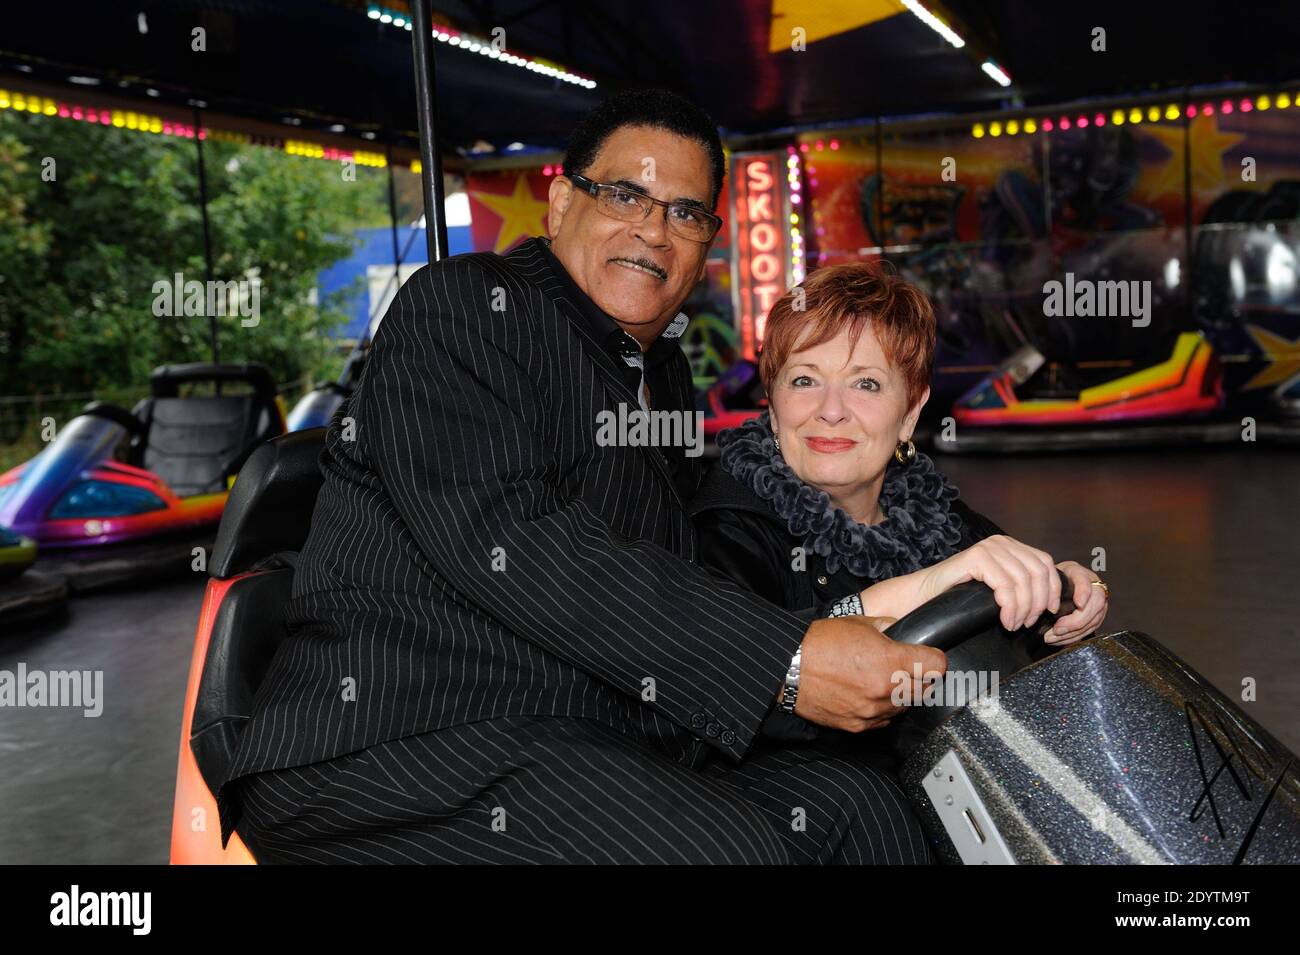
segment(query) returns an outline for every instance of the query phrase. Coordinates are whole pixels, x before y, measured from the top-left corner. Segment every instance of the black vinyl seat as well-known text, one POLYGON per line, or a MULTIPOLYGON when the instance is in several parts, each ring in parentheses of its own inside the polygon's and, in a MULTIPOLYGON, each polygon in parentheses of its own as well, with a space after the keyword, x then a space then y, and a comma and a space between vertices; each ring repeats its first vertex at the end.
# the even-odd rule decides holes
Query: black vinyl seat
POLYGON ((192 716, 190 746, 205 782, 213 792, 225 781, 242 729, 250 717, 255 694, 284 635, 283 610, 290 595, 296 554, 306 540, 322 478, 318 461, 324 446, 324 427, 284 435, 258 447, 240 470, 222 519, 209 568, 211 578, 232 581, 215 616, 192 716))
POLYGON ((319 427, 282 435, 259 446, 240 470, 222 517, 209 567, 210 576, 219 579, 226 579, 251 570, 259 562, 279 552, 299 550, 307 537, 318 491, 323 480, 319 467, 326 429, 319 427))
POLYGON ((283 432, 283 421, 276 399, 277 389, 268 368, 259 364, 226 364, 190 363, 159 366, 151 375, 151 395, 137 404, 131 415, 141 423, 132 440, 132 462, 157 474, 180 497, 226 490, 228 476, 237 473, 254 447, 283 432), (241 394, 181 397, 180 385, 203 382, 246 386, 250 392, 241 394))
POLYGON ((231 463, 247 445, 247 437, 254 411, 251 397, 247 396, 146 399, 147 442, 144 449, 143 467, 155 473, 180 497, 225 490, 231 463))

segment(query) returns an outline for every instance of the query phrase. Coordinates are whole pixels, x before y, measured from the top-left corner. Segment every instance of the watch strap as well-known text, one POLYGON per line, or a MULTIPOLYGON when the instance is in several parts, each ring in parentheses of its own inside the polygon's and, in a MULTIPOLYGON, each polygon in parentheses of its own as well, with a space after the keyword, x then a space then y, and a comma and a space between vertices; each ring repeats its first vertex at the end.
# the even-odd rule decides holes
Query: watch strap
POLYGON ((802 647, 800 646, 793 656, 782 689, 781 697, 778 705, 780 710, 794 715, 799 686, 802 647))

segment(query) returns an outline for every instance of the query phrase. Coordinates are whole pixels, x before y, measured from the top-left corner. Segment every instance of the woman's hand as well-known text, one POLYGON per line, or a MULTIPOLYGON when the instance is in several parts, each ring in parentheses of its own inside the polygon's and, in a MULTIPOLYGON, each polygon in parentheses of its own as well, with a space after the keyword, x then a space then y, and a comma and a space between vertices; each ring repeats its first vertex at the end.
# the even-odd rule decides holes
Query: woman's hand
POLYGON ((1077 642, 1100 627, 1108 608, 1108 592, 1092 582, 1101 580, 1096 574, 1074 561, 1065 561, 1056 566, 1067 575, 1073 586, 1073 599, 1076 609, 1071 613, 1060 618, 1044 638, 1046 642, 1055 646, 1065 646, 1077 642))
POLYGON ((1044 611, 1056 612, 1059 608, 1061 584, 1051 555, 1004 535, 994 535, 980 541, 955 555, 921 572, 920 593, 921 603, 961 583, 977 579, 993 589, 1000 611, 1000 624, 1009 631, 1033 624, 1044 611))

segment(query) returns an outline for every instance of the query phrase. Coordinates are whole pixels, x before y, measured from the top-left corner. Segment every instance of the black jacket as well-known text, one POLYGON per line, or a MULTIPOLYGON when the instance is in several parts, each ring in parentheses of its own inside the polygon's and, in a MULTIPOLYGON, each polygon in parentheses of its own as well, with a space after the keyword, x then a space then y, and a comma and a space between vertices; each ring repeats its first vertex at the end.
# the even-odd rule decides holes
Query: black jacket
MULTIPOLYGON (((793 551, 803 543, 789 531, 785 521, 762 499, 717 464, 713 467, 688 508, 698 535, 698 561, 707 569, 764 597, 809 621, 823 616, 834 601, 880 582, 856 575, 843 566, 833 576, 826 571, 825 559, 813 553, 806 554, 806 571, 792 569, 793 551)), ((961 520, 961 550, 986 537, 1004 532, 996 525, 958 499, 951 504, 961 520)))
MULTIPOLYGON (((698 536, 698 560, 708 571, 762 596, 809 622, 825 616, 835 600, 859 592, 880 581, 857 576, 843 566, 834 574, 828 573, 824 557, 805 551, 805 570, 794 570, 795 551, 803 542, 789 531, 785 520, 765 501, 734 478, 719 464, 714 464, 688 508, 698 536)), ((802 719, 774 710, 763 725, 763 735, 787 741, 819 739, 834 745, 851 747, 881 768, 892 769, 896 727, 857 736, 818 727, 802 719)), ((988 536, 1003 533, 1000 528, 958 499, 951 504, 961 520, 961 550, 988 536)))
MULTIPOLYGON (((699 765, 712 750, 738 761, 755 741, 807 626, 798 616, 700 568, 685 501, 659 448, 598 442, 600 413, 639 406, 620 364, 604 349, 535 239, 506 256, 459 255, 418 271, 400 290, 374 340, 361 380, 330 423, 321 462, 324 479, 286 613, 289 630, 259 691, 229 777, 326 760, 404 736, 504 716, 549 715, 595 719, 688 765, 699 765)), ((666 387, 653 397, 658 410, 692 410, 690 367, 680 349, 662 365, 666 387)), ((219 786, 224 837, 236 809, 219 786)))

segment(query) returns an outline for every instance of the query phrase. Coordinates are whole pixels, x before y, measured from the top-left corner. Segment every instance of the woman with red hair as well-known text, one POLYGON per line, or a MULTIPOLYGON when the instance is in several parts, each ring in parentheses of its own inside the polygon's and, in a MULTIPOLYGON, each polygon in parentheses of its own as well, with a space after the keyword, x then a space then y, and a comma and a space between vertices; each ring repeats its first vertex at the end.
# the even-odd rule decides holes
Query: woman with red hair
POLYGON ((956 584, 978 579, 994 590, 1005 629, 1015 630, 1060 607, 1059 567, 1072 580, 1077 609, 1058 620, 1043 638, 1054 646, 1070 644, 1093 632, 1104 619, 1109 593, 1096 575, 1073 560, 1056 564, 1050 554, 1009 537, 962 501, 956 489, 910 439, 929 393, 936 334, 935 312, 923 292, 894 275, 866 262, 819 269, 772 306, 758 368, 770 404, 767 414, 718 436, 722 456, 692 503, 702 565, 810 619, 852 613, 897 619, 956 584))

